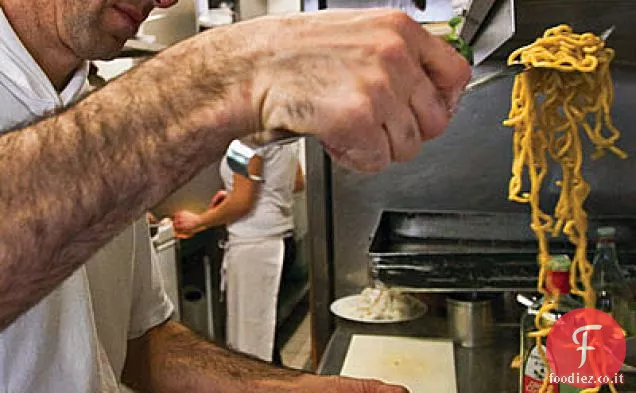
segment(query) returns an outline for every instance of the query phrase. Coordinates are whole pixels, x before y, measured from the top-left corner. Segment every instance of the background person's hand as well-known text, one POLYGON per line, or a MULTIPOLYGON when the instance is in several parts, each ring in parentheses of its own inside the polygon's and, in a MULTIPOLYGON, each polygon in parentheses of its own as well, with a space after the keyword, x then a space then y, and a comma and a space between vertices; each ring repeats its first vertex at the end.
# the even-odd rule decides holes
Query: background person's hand
POLYGON ((178 238, 188 238, 192 236, 197 232, 201 230, 202 221, 199 215, 195 213, 185 210, 183 210, 176 213, 173 218, 173 226, 175 233, 178 238))
POLYGON ((152 212, 147 212, 146 215, 147 215, 147 219, 150 224, 157 224, 159 220, 157 220, 157 219, 152 212))
POLYGON ((251 98, 252 109, 246 112, 256 114, 251 126, 260 125, 257 130, 280 128, 317 135, 336 162, 361 171, 377 171, 392 163, 411 159, 419 152, 422 142, 440 135, 448 125, 452 113, 471 74, 469 63, 442 39, 434 36, 402 12, 388 9, 366 10, 357 9, 308 13, 285 17, 267 17, 235 25, 236 31, 247 43, 249 49, 259 49, 257 57, 252 59, 251 98))
POLYGON ((208 209, 214 208, 224 201, 227 196, 227 191, 225 190, 220 190, 216 192, 216 193, 211 199, 208 205, 208 209))

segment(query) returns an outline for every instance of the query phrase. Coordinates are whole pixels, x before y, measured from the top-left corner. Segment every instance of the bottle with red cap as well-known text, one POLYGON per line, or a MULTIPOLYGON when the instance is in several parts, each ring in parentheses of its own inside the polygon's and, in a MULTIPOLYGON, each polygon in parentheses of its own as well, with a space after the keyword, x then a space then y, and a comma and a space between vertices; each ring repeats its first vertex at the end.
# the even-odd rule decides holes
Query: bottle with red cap
MULTIPOLYGON (((520 393, 539 393, 549 367, 543 360, 538 348, 536 338, 527 336, 530 333, 536 331, 535 318, 547 299, 542 297, 525 311, 521 319, 521 339, 520 356, 521 360, 520 375, 520 393)), ((547 270, 547 276, 545 282, 545 288, 548 293, 559 293, 559 303, 557 308, 544 316, 551 324, 569 311, 583 307, 582 303, 570 294, 570 285, 569 280, 571 261, 567 255, 553 255, 550 260, 547 270)), ((552 384, 552 393, 564 393, 577 392, 583 390, 574 387, 561 384, 552 384)), ((546 349, 546 340, 542 339, 542 347, 544 354, 546 349)))

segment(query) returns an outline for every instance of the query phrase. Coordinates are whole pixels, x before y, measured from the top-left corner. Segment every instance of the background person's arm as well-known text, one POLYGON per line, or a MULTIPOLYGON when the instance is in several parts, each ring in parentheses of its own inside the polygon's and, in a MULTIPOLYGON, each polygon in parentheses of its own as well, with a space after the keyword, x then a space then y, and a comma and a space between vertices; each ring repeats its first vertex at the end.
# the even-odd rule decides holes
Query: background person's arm
POLYGON ((220 159, 231 140, 264 129, 280 128, 317 135, 336 161, 364 171, 378 171, 392 162, 414 158, 422 142, 441 134, 448 124, 451 111, 470 76, 469 65, 449 45, 425 32, 421 26, 400 12, 392 10, 356 10, 256 19, 205 32, 165 51, 92 94, 71 109, 26 128, 0 136, 0 331, 49 293, 127 225, 194 176, 202 168, 220 159))
POLYGON ((205 341, 183 326, 172 320, 152 329, 139 339, 129 341, 126 363, 123 373, 123 382, 140 393, 178 393, 182 392, 199 393, 326 393, 407 393, 404 388, 383 384, 376 381, 331 377, 320 377, 299 371, 274 367, 267 363, 225 350, 205 341))
POLYGON ((293 192, 296 193, 303 191, 305 188, 305 183, 304 174, 302 168, 302 167, 299 162, 297 165, 296 175, 295 179, 293 192))
MULTIPOLYGON (((189 211, 180 211, 176 213, 173 218, 174 229, 179 237, 187 237, 212 227, 226 225, 230 224, 249 214, 257 200, 260 187, 260 184, 240 174, 233 173, 233 188, 231 192, 227 193, 219 203, 213 204, 206 210, 199 214, 189 211)), ((263 158, 257 155, 252 158, 248 165, 248 170, 251 175, 258 176, 262 175, 263 158)))

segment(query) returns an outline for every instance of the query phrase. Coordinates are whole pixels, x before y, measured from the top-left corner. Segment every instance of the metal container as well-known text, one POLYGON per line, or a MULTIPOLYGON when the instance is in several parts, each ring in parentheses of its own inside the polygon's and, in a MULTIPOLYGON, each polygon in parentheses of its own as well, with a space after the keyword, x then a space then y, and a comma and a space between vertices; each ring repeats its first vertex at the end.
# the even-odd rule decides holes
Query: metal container
POLYGON ((492 309, 493 297, 487 295, 469 294, 460 294, 447 297, 447 309, 449 332, 452 339, 463 347, 471 348, 488 346, 492 344, 494 340, 494 321, 492 309))
POLYGON ((183 306, 182 315, 182 322, 191 329, 199 334, 209 338, 209 330, 208 326, 209 320, 209 314, 208 299, 203 291, 194 286, 186 286, 183 290, 183 295, 182 302, 183 306))

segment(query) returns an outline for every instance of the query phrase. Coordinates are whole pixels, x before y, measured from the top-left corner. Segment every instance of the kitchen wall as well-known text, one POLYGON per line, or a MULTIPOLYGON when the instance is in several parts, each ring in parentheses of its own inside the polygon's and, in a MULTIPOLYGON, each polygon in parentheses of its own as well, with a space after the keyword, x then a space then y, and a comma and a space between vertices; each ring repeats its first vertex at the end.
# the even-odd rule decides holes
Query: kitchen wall
MULTIPOLYGON (((389 208, 500 211, 528 211, 528 207, 507 201, 508 180, 510 176, 512 156, 512 131, 501 124, 509 110, 512 81, 508 79, 465 96, 461 107, 445 135, 425 145, 416 159, 408 163, 394 166, 378 175, 361 175, 333 166, 334 273, 336 298, 357 292, 368 283, 367 270, 369 238, 381 210, 389 208)), ((618 144, 632 156, 624 161, 611 155, 594 162, 586 155, 584 175, 593 188, 587 206, 589 213, 636 214, 636 134, 632 129, 636 123, 636 68, 616 67, 614 75, 616 94, 613 115, 616 124, 623 134, 618 144)), ((553 183, 557 173, 552 173, 545 181, 543 200, 555 202, 557 190, 553 183)))
POLYGON ((197 32, 197 25, 196 21, 197 15, 198 2, 194 0, 180 0, 175 6, 165 9, 155 8, 152 12, 147 21, 142 24, 139 34, 154 37, 156 43, 162 44, 168 46, 185 39, 193 35, 197 32))

